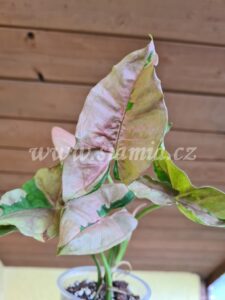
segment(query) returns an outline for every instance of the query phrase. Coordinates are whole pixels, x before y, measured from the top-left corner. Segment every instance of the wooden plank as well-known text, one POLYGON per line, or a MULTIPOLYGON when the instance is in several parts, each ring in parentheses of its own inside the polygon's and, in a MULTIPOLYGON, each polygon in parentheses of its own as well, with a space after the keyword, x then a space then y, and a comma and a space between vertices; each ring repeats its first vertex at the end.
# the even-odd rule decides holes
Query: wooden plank
POLYGON ((192 182, 198 185, 214 185, 214 182, 222 185, 224 184, 225 168, 225 164, 224 162, 216 161, 208 161, 210 162, 202 161, 177 161, 178 166, 185 170, 190 177, 194 181, 192 182), (224 173, 223 171, 224 168, 224 173))
POLYGON ((75 124, 66 124, 58 122, 50 122, 34 121, 7 119, 0 119, 0 135, 2 138, 0 142, 0 146, 21 147, 29 148, 38 147, 42 147, 46 148, 47 147, 52 146, 51 137, 51 130, 53 126, 59 126, 71 132, 71 133, 75 132, 75 124))
POLYGON ((225 98, 223 97, 203 96, 199 95, 177 94, 166 92, 165 94, 165 98, 168 109, 170 121, 173 123, 173 128, 183 129, 188 130, 199 130, 208 131, 225 132, 225 118, 222 116, 224 111, 224 102, 225 98))
MULTIPOLYGON (((37 30, 33 31, 34 37, 32 40, 27 38, 28 31, 20 29, 12 29, 0 28, 0 61, 1 65, 0 72, 0 77, 24 79, 71 82, 90 83, 96 83, 109 72, 113 65, 128 53, 134 50, 146 46, 147 40, 135 39, 93 35, 43 31, 37 30)), ((160 59, 160 63, 158 72, 163 83, 163 88, 171 90, 225 94, 225 87, 224 83, 225 71, 223 67, 223 63, 225 59, 225 48, 167 42, 159 40, 156 44, 160 59)))
MULTIPOLYGON (((0 83, 0 102, 1 108, 0 117, 21 118, 40 119, 44 120, 73 121, 73 122, 77 121, 85 99, 89 91, 90 87, 79 85, 73 85, 55 84, 47 83, 45 84, 37 82, 23 82, 2 80, 0 83)), ((225 109, 225 100, 224 102, 224 111, 225 109)))
POLYGON ((225 44, 224 30, 225 24, 224 17, 225 3, 221 1, 200 0, 196 1, 192 0, 185 2, 177 0, 170 0, 166 1, 160 0, 130 0, 129 3, 125 0, 116 1, 104 0, 81 1, 77 0, 47 0, 43 2, 37 2, 30 0, 19 0, 12 2, 5 0, 1 0, 0 25, 46 28, 68 30, 98 32, 141 36, 145 36, 150 32, 158 38, 210 43, 221 44, 225 44))
POLYGON ((197 160, 201 159, 220 160, 225 160, 225 155, 224 151, 225 147, 225 135, 221 134, 215 134, 192 132, 176 131, 172 131, 165 137, 165 143, 167 148, 175 160, 197 160))
POLYGON ((2 194, 5 192, 15 188, 19 187, 28 180, 32 177, 32 174, 28 174, 8 173, 1 173, 0 171, 0 193, 2 194))
MULTIPOLYGON (((71 132, 71 133, 75 132, 75 125, 66 123, 56 122, 30 121, 26 120, 0 119, 0 136, 3 136, 0 140, 0 146, 5 147, 30 148, 39 147, 52 147, 51 136, 51 130, 53 126, 59 126, 71 132)), ((225 141, 224 134, 218 134, 204 133, 180 131, 173 130, 166 137, 166 144, 170 152, 174 153, 175 159, 193 159, 196 155, 196 159, 210 159, 225 160, 225 154, 224 150, 225 146, 225 141), (192 148, 194 152, 191 154, 192 148)))
MULTIPOLYGON (((42 120, 68 121, 73 122, 77 121, 85 99, 91 87, 92 86, 76 85, 54 84, 48 83, 44 84, 37 82, 22 82, 3 80, 0 83, 0 102, 1 108, 0 117, 20 118, 42 120)), ((169 112, 170 121, 173 121, 173 127, 177 129, 225 132, 225 119, 223 116, 225 113, 225 97, 204 96, 187 94, 166 92, 165 97, 169 112)))
POLYGON ((51 154, 47 155, 46 157, 41 160, 32 160, 31 153, 27 150, 18 150, 0 149, 1 171, 13 173, 17 173, 19 172, 23 174, 30 173, 34 173, 37 169, 42 167, 51 166, 55 164, 52 158, 51 154))
MULTIPOLYGON (((32 161, 31 154, 28 150, 0 149, 0 160, 1 162, 0 171, 15 173, 31 173, 41 167, 54 165, 57 161, 53 161, 51 151, 48 155, 44 156, 43 160, 38 160, 32 161)), ((183 168, 189 175, 192 179, 194 183, 203 185, 204 184, 217 184, 224 185, 225 171, 225 162, 209 161, 177 161, 177 164, 183 168)))

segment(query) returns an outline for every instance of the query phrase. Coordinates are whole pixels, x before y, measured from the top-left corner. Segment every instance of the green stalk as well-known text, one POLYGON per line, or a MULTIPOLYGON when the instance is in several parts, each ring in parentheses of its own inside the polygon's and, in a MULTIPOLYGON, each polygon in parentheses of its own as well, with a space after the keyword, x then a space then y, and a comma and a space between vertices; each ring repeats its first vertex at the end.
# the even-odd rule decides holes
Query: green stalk
POLYGON ((97 287, 98 287, 100 286, 102 282, 101 269, 99 262, 96 256, 97 255, 91 255, 92 258, 96 266, 97 270, 97 287))
POLYGON ((113 288, 112 275, 110 265, 109 265, 105 255, 103 254, 105 253, 100 253, 100 254, 105 271, 105 280, 107 292, 106 293, 106 300, 112 300, 112 286, 113 288))
POLYGON ((112 183, 110 184, 114 183, 114 182, 109 172, 108 175, 108 179, 109 183, 112 183))
POLYGON ((126 253, 127 248, 129 243, 129 240, 126 240, 119 245, 119 250, 116 257, 114 261, 114 264, 117 265, 124 257, 126 253))
MULTIPOLYGON (((117 265, 124 257, 126 253, 127 248, 129 243, 129 240, 127 240, 123 242, 119 245, 119 250, 116 257, 114 261, 114 264, 117 265)), ((161 207, 161 206, 153 204, 145 208, 138 212, 136 216, 135 216, 137 220, 139 220, 147 214, 161 207)))
POLYGON ((161 207, 161 206, 153 204, 154 205, 151 205, 143 209, 137 213, 135 217, 136 217, 137 220, 139 220, 146 215, 151 212, 161 207))

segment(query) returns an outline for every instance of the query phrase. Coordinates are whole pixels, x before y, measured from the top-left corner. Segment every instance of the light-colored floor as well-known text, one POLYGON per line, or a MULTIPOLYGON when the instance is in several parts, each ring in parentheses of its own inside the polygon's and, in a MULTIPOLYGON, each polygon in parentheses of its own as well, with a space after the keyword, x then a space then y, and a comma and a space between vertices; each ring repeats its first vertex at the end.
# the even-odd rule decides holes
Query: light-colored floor
MULTIPOLYGON (((1 300, 22 300, 26 299, 33 300, 51 300, 49 299, 59 300, 60 298, 59 292, 56 286, 56 279, 63 270, 62 269, 42 268, 32 268, 10 267, 0 267, 0 284, 4 285, 0 289, 4 291, 4 297, 3 294, 1 300)), ((201 288, 201 284, 199 276, 195 274, 182 272, 149 272, 139 271, 134 273, 138 275, 143 279, 148 282, 152 290, 152 296, 151 300, 200 300, 201 288)))

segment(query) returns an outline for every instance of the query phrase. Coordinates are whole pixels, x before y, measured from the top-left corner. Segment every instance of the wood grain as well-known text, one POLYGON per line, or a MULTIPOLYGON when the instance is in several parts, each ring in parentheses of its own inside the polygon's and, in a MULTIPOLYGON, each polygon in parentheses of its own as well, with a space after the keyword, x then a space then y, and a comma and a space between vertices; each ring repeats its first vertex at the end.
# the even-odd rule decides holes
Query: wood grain
MULTIPOLYGON (((130 52, 143 47, 147 44, 148 39, 143 40, 108 36, 96 36, 89 34, 79 34, 56 32, 43 31, 37 30, 33 31, 34 38, 31 40, 27 38, 28 30, 0 28, 0 62, 1 66, 0 71, 0 77, 22 79, 56 81, 63 82, 95 83, 105 76, 111 69, 112 65, 121 60, 124 56, 130 52)), ((223 65, 225 58, 225 48, 177 43, 162 41, 157 41, 156 45, 160 58, 160 63, 158 68, 158 72, 163 83, 163 88, 171 90, 221 94, 225 95, 225 86, 224 84, 225 72, 223 65)))
MULTIPOLYGON (((78 119, 81 110, 86 97, 92 86, 59 84, 32 82, 21 82, 4 80, 0 81, 0 117, 8 118, 7 117, 19 119, 20 118, 35 120, 47 120, 71 122, 75 123, 78 119)), ((169 113, 170 120, 173 124, 173 128, 179 129, 200 131, 225 132, 225 120, 222 116, 225 112, 225 97, 205 96, 180 93, 172 93, 165 91, 165 98, 169 113)))
POLYGON ((29 0, 19 0, 15 1, 1 0, 0 24, 8 26, 16 26, 44 28, 79 31, 92 32, 111 34, 118 34, 144 37, 150 32, 158 38, 219 44, 225 45, 224 29, 225 25, 224 13, 225 9, 225 5, 224 1, 199 0, 197 1, 191 0, 187 2, 176 0, 169 0, 165 1, 161 0, 130 0, 129 2, 125 0, 116 1, 104 0, 72 0, 47 0, 42 2, 29 0))

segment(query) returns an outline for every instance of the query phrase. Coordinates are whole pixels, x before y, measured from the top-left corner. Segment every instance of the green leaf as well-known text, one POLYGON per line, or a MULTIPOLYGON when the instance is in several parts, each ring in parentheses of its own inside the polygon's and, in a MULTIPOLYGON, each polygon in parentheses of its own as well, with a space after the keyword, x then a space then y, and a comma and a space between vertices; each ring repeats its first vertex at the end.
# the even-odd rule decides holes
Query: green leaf
POLYGON ((45 168, 39 169, 36 173, 34 177, 35 183, 35 187, 42 191, 42 192, 48 200, 53 207, 60 199, 62 187, 61 188, 62 176, 62 168, 60 164, 57 165, 51 168, 45 168))
POLYGON ((175 164, 171 159, 169 153, 161 147, 158 150, 157 157, 155 161, 154 162, 154 170, 156 175, 160 182, 167 184, 170 187, 180 193, 184 193, 192 189, 193 187, 190 180, 185 172, 178 168, 175 164))
POLYGON ((2 211, 2 216, 14 213, 21 210, 40 208, 52 208, 51 204, 48 201, 45 197, 43 193, 36 187, 34 179, 31 179, 23 185, 23 190, 18 189, 10 191, 3 195, 0 202, 0 207, 2 211), (6 203, 5 198, 6 198, 14 196, 16 201, 12 204, 4 204, 6 203), (15 190, 17 192, 17 196, 15 192, 15 190), (27 191, 24 194, 23 191, 27 191), (23 197, 22 195, 23 192, 23 197))
POLYGON ((135 103, 133 103, 130 101, 127 103, 126 112, 132 109, 132 108, 134 104, 135 103))
POLYGON ((225 226, 225 194, 221 191, 211 187, 203 187, 199 188, 193 188, 193 190, 185 194, 181 194, 178 199, 179 205, 179 209, 184 213, 191 219, 193 218, 192 215, 195 214, 200 222, 204 224, 214 226, 218 226, 222 225, 225 226), (186 209, 190 213, 191 211, 191 215, 188 215, 186 209))
POLYGON ((14 226, 10 225, 5 225, 7 226, 0 226, 0 236, 4 236, 10 233, 18 231, 16 230, 18 229, 14 226))
POLYGON ((115 160, 113 170, 113 174, 115 179, 119 181, 121 180, 119 174, 118 166, 118 162, 119 161, 115 160))
POLYGON ((57 220, 58 222, 57 212, 54 206, 53 200, 55 200, 54 196, 56 195, 55 191, 58 191, 60 175, 57 170, 57 177, 55 173, 58 167, 48 169, 40 169, 32 179, 23 184, 22 189, 15 189, 8 192, 3 195, 0 200, 0 209, 1 213, 0 218, 0 232, 5 232, 9 233, 15 231, 15 229, 19 230, 22 234, 33 237, 38 240, 42 241, 54 237, 57 233, 57 220), (57 179, 57 185, 55 184, 57 179))
POLYGON ((162 184, 166 184, 174 194, 176 203, 178 208, 186 217, 195 222, 205 225, 212 226, 225 227, 225 193, 219 190, 212 187, 195 187, 191 182, 186 173, 176 166, 172 161, 167 151, 161 147, 157 154, 157 159, 154 163, 155 171, 157 175, 158 179, 162 184))

